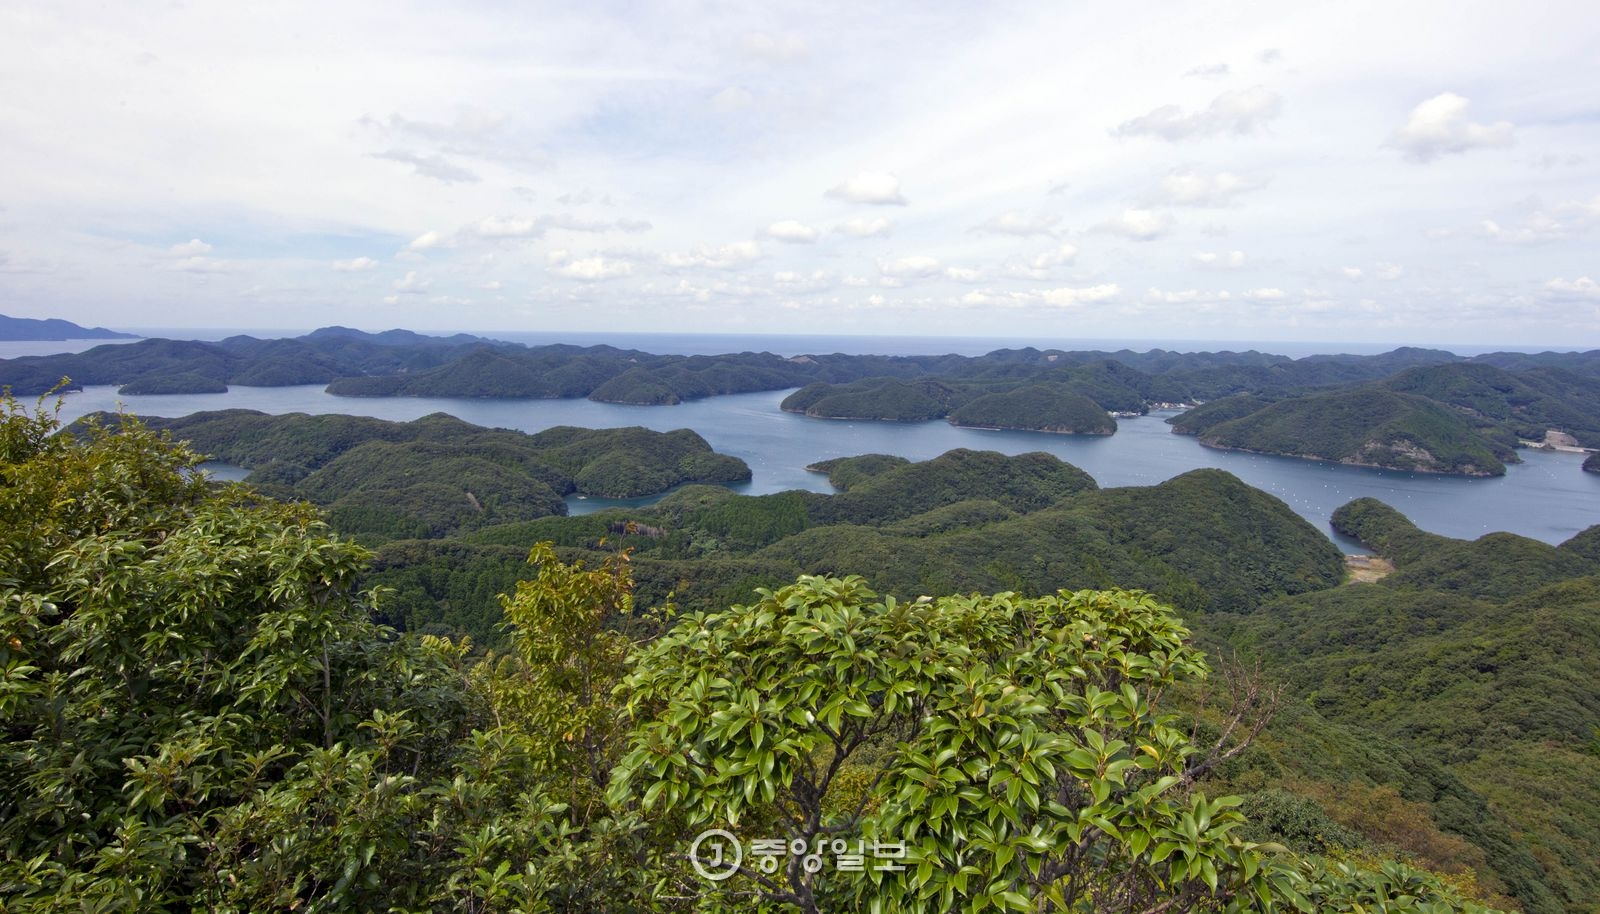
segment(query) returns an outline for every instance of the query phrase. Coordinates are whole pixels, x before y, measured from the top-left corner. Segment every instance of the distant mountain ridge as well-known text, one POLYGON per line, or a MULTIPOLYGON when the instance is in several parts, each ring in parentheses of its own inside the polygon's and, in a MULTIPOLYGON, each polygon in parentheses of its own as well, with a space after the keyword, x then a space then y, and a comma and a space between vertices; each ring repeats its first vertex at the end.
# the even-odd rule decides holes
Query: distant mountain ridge
POLYGON ((138 335, 114 331, 102 327, 86 328, 70 321, 54 318, 46 319, 16 318, 0 314, 0 341, 59 341, 85 339, 137 339, 138 335))

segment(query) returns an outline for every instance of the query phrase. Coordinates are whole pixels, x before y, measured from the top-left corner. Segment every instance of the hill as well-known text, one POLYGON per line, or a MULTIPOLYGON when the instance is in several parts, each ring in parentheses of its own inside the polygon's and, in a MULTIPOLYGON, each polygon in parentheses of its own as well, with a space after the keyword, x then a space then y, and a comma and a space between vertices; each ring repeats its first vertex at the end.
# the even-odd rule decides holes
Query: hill
POLYGON ((1207 446, 1330 460, 1346 464, 1473 476, 1504 475, 1504 461, 1516 459, 1510 447, 1484 438, 1456 411, 1420 396, 1366 387, 1278 400, 1235 417, 1250 401, 1229 400, 1181 425, 1207 446))
POLYGON ((1354 585, 1267 603, 1251 614, 1205 620, 1210 632, 1236 648, 1260 655, 1322 718, 1371 731, 1437 763, 1480 799, 1490 818, 1472 821, 1456 801, 1413 794, 1447 830, 1472 841, 1528 911, 1585 912, 1600 893, 1600 823, 1593 811, 1600 807, 1600 699, 1590 685, 1600 676, 1600 553, 1588 546, 1600 540, 1599 526, 1558 547, 1497 532, 1470 542, 1424 533, 1393 509, 1369 498, 1346 505, 1334 518, 1337 526, 1393 562, 1398 570, 1378 583, 1354 585), (1497 837, 1494 821, 1505 823, 1509 833, 1497 837))
POLYGON ((303 498, 325 506, 337 527, 374 542, 397 538, 442 537, 485 526, 566 513, 563 496, 632 497, 659 493, 685 483, 735 483, 749 480, 750 469, 739 459, 715 453, 699 435, 686 429, 663 433, 637 428, 594 430, 558 427, 534 435, 476 426, 439 413, 406 423, 340 415, 271 415, 245 410, 198 413, 181 419, 150 418, 147 424, 190 443, 195 450, 253 471, 246 481, 291 498, 303 498))
POLYGON ((138 339, 136 334, 113 331, 102 327, 85 328, 75 323, 57 318, 43 319, 19 318, 0 315, 0 341, 53 341, 103 339, 138 339))

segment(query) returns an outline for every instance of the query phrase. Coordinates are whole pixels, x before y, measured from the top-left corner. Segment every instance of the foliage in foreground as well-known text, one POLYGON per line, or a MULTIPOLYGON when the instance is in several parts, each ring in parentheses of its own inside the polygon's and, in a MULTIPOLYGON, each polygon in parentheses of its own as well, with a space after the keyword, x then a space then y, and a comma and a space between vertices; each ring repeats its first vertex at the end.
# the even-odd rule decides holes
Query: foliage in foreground
POLYGON ((13 911, 712 911, 748 908, 750 879, 720 891, 693 876, 683 852, 702 822, 905 841, 906 871, 808 881, 803 863, 766 895, 771 910, 1095 909, 1111 900, 1145 911, 1298 910, 1477 911, 1424 874, 1390 865, 1368 870, 1270 851, 1239 839, 1236 800, 1204 798, 1192 785, 1227 741, 1203 751, 1158 708, 1164 688, 1206 672, 1169 609, 1142 595, 1117 592, 880 602, 859 580, 807 578, 750 606, 683 619, 657 644, 637 650, 605 632, 609 615, 628 611, 632 579, 623 556, 592 569, 562 565, 540 550, 538 572, 505 601, 513 651, 473 664, 465 647, 435 638, 402 639, 368 621, 373 596, 351 587, 366 553, 332 535, 308 508, 267 502, 244 488, 214 489, 192 470, 197 458, 132 423, 67 436, 8 401, 0 425, 0 753, 0 899, 13 911))

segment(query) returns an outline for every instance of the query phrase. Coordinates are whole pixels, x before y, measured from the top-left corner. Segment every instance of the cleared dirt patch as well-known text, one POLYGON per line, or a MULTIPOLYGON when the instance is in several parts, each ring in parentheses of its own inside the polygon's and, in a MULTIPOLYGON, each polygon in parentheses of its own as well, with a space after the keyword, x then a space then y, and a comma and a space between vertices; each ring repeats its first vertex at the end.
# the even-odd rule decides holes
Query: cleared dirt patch
POLYGON ((1370 583, 1380 580, 1394 571, 1394 564, 1380 557, 1368 555, 1345 555, 1345 561, 1347 572, 1346 583, 1370 583))

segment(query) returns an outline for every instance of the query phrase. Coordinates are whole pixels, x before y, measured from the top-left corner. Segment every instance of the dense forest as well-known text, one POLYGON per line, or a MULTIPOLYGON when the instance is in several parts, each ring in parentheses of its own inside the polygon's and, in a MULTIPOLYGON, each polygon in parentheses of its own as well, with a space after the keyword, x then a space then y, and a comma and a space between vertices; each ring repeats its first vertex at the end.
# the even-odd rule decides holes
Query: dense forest
MULTIPOLYGON (((367 543, 446 536, 480 528, 566 513, 565 495, 623 498, 658 494, 687 483, 736 483, 750 480, 750 468, 740 459, 715 453, 700 435, 686 428, 664 433, 636 427, 600 430, 556 427, 531 435, 512 430, 482 428, 441 413, 404 423, 344 415, 268 414, 247 410, 200 412, 180 419, 148 418, 149 427, 169 432, 216 459, 252 471, 246 479, 262 491, 287 500, 307 500, 324 507, 337 528, 367 543)), ((117 422, 116 415, 98 415, 87 422, 117 422)))
MULTIPOLYGON (((958 452, 919 465, 877 456, 829 462, 839 495, 748 499, 698 485, 679 490, 646 523, 621 513, 490 526, 528 561, 498 599, 500 648, 380 626, 387 593, 360 587, 369 554, 329 528, 310 505, 279 502, 248 486, 210 484, 195 453, 132 421, 85 424, 66 434, 7 400, 0 428, 0 777, 22 788, 0 794, 0 878, 8 910, 775 911, 1298 911, 1481 912, 1509 904, 1535 911, 1584 910, 1594 817, 1573 784, 1596 764, 1578 732, 1595 720, 1582 688, 1593 644, 1592 579, 1533 580, 1599 565, 1595 532, 1541 554, 1468 598, 1570 623, 1547 637, 1589 645, 1570 661, 1423 613, 1425 670, 1384 662, 1371 686, 1401 690, 1407 675, 1430 674, 1441 700, 1393 721, 1320 684, 1306 662, 1344 663, 1339 653, 1313 649, 1322 622, 1305 601, 1410 599, 1489 546, 1441 542, 1370 506, 1354 505, 1341 522, 1393 557, 1401 583, 1339 586, 1341 561, 1326 539, 1274 499, 1210 470, 1144 489, 1106 490, 1055 458, 958 452), (820 568, 704 611, 649 598, 635 573, 677 561, 682 574, 765 573, 775 545, 832 531, 841 541, 794 560, 820 568), (709 826, 797 849, 708 881, 690 844, 709 826), (891 569, 848 545, 854 541, 921 550, 896 582, 846 574, 891 569), (1259 645, 1267 675, 1199 648, 1235 628, 1259 645), (1443 728, 1470 707, 1493 725, 1459 744, 1443 728), (1149 587, 1189 606, 1105 581, 1142 568, 1149 587), (525 537, 568 528, 578 546, 555 550, 525 537), (1488 660, 1528 678, 1511 685, 1473 674, 1488 660), (932 574, 950 586, 917 593, 932 574)), ((1364 631, 1403 650, 1388 619, 1366 618, 1364 631)))
POLYGON ((1600 448, 1600 353, 1492 353, 1467 359, 1439 350, 1404 348, 1376 356, 1320 355, 1297 359, 1254 352, 1082 351, 1002 349, 980 356, 779 355, 747 352, 708 356, 659 355, 607 346, 525 346, 463 335, 437 339, 399 330, 375 334, 328 327, 300 338, 264 340, 241 335, 213 343, 157 339, 97 347, 84 353, 0 360, 0 384, 23 396, 45 393, 71 377, 71 384, 116 384, 129 395, 222 392, 230 386, 324 384, 333 395, 501 398, 586 398, 606 402, 663 406, 723 394, 796 388, 781 408, 815 417, 904 421, 946 419, 958 425, 1089 434, 1114 433, 1116 415, 1141 415, 1154 408, 1203 403, 1211 409, 1189 413, 1176 427, 1207 444, 1394 468, 1472 475, 1497 475, 1520 442, 1600 448), (1326 426, 1311 418, 1331 409, 1337 418, 1326 426))

